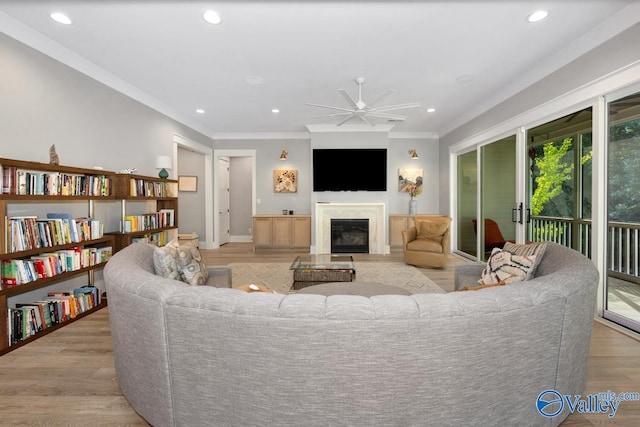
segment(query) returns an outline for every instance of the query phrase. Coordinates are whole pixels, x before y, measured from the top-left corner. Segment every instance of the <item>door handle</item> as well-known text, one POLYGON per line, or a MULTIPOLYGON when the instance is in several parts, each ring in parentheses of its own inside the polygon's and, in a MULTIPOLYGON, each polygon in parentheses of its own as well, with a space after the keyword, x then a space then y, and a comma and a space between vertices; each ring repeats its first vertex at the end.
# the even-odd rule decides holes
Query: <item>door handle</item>
POLYGON ((517 208, 513 208, 512 211, 512 222, 516 223, 523 224, 523 203, 521 202, 518 206, 517 208))

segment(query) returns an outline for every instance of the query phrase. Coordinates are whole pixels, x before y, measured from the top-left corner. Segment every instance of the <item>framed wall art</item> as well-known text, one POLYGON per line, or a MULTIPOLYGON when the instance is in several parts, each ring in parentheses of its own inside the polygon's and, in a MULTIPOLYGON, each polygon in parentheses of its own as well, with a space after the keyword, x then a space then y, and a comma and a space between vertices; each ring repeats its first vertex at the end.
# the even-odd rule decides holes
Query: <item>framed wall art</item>
POLYGON ((178 190, 180 191, 193 192, 197 191, 197 176, 178 176, 178 190))
POLYGON ((418 188, 422 191, 423 179, 423 169, 400 168, 398 172, 398 192, 409 192, 413 189, 418 188))
POLYGON ((274 193, 293 193, 297 192, 298 175, 298 171, 294 169, 284 169, 280 170, 274 170, 274 193))

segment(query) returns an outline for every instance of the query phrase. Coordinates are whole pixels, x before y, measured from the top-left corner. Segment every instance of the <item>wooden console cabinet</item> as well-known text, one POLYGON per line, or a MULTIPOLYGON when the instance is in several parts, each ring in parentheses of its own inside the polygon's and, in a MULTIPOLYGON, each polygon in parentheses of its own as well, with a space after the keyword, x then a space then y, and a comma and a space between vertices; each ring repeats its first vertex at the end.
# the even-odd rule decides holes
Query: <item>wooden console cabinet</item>
POLYGON ((389 214, 389 241, 390 249, 401 249, 403 244, 402 235, 402 231, 410 228, 414 226, 414 215, 402 214, 389 214))
POLYGON ((311 215, 271 215, 263 214, 253 216, 253 237, 254 249, 309 249, 311 244, 311 215))

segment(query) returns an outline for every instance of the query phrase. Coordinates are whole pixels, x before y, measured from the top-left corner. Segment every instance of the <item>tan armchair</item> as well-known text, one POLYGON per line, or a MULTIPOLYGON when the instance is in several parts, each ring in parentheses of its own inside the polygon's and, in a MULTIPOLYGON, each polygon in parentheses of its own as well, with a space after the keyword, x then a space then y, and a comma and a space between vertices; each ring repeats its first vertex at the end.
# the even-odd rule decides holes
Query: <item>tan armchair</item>
POLYGON ((446 216, 438 215, 415 215, 414 220, 415 226, 402 232, 403 242, 404 263, 421 267, 432 267, 441 268, 446 265, 448 255, 450 251, 450 228, 451 218, 446 216))

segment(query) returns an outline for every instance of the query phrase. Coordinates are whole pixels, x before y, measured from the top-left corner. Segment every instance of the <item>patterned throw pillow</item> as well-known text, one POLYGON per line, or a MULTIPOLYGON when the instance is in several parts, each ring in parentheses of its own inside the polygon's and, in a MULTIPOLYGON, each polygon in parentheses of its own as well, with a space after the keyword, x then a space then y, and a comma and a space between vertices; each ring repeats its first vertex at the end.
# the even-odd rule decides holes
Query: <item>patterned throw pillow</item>
POLYGON ((526 280, 533 278, 538 265, 542 259, 547 247, 547 242, 535 242, 524 244, 517 244, 509 242, 506 242, 503 249, 512 253, 519 256, 535 256, 535 262, 530 271, 530 276, 526 280))
POLYGON ((176 261, 181 278, 185 282, 191 285, 205 285, 208 279, 208 270, 197 247, 189 245, 181 245, 176 248, 176 261))
POLYGON ((208 279, 208 270, 202 259, 201 255, 197 247, 190 244, 180 245, 178 239, 174 239, 162 247, 155 248, 153 256, 155 274, 175 280, 180 280, 191 285, 204 285, 208 279))
POLYGON ((177 258, 177 254, 176 247, 171 245, 165 245, 167 246, 155 248, 153 255, 154 270, 156 275, 175 280, 182 280, 180 274, 176 260, 177 258))
POLYGON ((487 264, 478 283, 481 285, 485 285, 503 283, 509 283, 527 280, 532 277, 532 269, 536 263, 537 255, 520 256, 499 248, 494 248, 487 262, 487 264))

